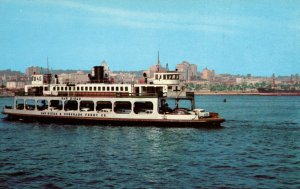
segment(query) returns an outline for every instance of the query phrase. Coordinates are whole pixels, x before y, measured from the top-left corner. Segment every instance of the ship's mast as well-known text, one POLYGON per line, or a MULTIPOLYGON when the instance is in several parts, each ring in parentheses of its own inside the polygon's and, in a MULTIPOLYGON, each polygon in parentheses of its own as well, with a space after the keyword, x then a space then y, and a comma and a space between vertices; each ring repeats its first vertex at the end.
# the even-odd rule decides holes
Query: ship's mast
POLYGON ((159 72, 160 66, 160 61, 159 54, 159 50, 158 52, 157 63, 156 68, 157 66, 157 72, 159 72))
POLYGON ((49 69, 48 56, 47 57, 47 71, 49 75, 49 69))
POLYGON ((276 87, 275 78, 275 74, 273 72, 272 79, 272 88, 275 88, 276 87))

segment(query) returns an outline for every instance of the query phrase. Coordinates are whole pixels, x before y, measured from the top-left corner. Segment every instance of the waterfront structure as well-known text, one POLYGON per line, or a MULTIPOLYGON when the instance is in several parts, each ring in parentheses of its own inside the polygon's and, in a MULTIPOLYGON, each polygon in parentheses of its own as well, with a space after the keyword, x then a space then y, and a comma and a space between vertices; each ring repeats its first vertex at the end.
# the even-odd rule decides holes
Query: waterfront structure
POLYGON ((152 78, 145 77, 145 82, 142 84, 132 84, 111 83, 105 75, 103 66, 95 66, 93 70, 93 74, 89 75, 90 82, 84 84, 64 83, 57 83, 58 78, 55 76, 55 83, 51 82, 51 74, 46 74, 42 75, 38 74, 32 76, 32 83, 25 86, 24 92, 16 95, 12 106, 6 106, 3 111, 7 115, 7 119, 36 120, 53 122, 57 121, 77 123, 82 122, 86 123, 91 122, 95 124, 106 125, 127 125, 150 126, 191 127, 219 127, 225 120, 219 117, 217 113, 207 112, 203 109, 195 107, 194 93, 187 91, 184 83, 180 83, 180 73, 175 71, 157 71, 152 78))

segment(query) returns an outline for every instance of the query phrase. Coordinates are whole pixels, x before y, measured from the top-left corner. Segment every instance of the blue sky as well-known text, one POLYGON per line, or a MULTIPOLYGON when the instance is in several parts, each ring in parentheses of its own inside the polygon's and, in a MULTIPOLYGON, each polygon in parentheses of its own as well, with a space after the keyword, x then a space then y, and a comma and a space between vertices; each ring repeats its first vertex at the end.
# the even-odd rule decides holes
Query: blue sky
POLYGON ((112 70, 145 70, 156 63, 158 49, 162 65, 169 63, 170 69, 174 69, 176 65, 184 60, 197 65, 199 71, 206 67, 213 69, 218 73, 245 74, 268 76, 274 73, 278 75, 287 75, 300 73, 300 0, 183 0, 179 1, 173 0, 107 0, 84 1, 76 0, 72 1, 62 0, 57 1, 47 0, 36 1, 32 0, 0 0, 0 69, 10 69, 24 71, 27 66, 47 66, 46 60, 48 56, 50 67, 54 69, 78 69, 85 70, 106 60, 112 70))

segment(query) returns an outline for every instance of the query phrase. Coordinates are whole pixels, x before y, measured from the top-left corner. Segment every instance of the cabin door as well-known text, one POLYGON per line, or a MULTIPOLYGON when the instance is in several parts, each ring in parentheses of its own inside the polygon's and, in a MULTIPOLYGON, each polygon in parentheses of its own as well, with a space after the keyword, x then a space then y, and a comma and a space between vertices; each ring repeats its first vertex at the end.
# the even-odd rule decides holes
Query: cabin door
POLYGON ((136 87, 135 90, 136 95, 138 96, 140 92, 140 91, 139 87, 136 87))

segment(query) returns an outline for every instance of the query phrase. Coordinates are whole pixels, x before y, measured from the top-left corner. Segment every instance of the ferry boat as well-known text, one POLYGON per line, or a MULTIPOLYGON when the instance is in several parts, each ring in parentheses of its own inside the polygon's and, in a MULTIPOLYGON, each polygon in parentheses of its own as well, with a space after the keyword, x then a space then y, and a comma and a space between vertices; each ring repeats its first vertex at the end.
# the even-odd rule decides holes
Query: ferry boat
POLYGON ((139 84, 131 83, 132 84, 114 83, 110 82, 107 76, 104 72, 104 66, 95 66, 92 73, 89 76, 90 81, 83 84, 77 83, 59 83, 56 74, 53 83, 51 74, 33 74, 31 84, 25 86, 24 92, 15 94, 12 106, 5 106, 3 112, 8 120, 35 120, 45 122, 78 123, 86 124, 90 123, 98 125, 135 126, 188 127, 207 127, 211 128, 220 127, 225 120, 218 115, 218 113, 208 112, 200 108, 195 108, 195 104, 194 93, 187 91, 184 84, 180 79, 180 73, 176 71, 156 71, 153 78, 149 78, 144 72, 144 82, 139 84))

